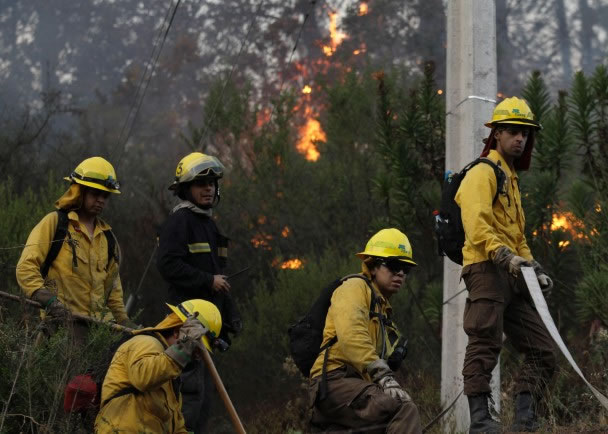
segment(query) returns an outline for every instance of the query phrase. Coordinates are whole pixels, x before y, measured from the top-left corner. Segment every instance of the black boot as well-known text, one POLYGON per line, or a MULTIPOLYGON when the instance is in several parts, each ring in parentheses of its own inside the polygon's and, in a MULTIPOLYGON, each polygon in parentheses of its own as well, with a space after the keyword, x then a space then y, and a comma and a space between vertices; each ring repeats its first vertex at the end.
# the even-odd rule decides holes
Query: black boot
POLYGON ((500 423, 492 418, 490 414, 488 402, 489 398, 489 394, 482 394, 478 395, 468 396, 471 423, 469 433, 502 433, 502 428, 500 423))
POLYGON ((540 426, 537 419, 536 408, 533 396, 530 392, 523 392, 516 395, 515 402, 515 409, 514 422, 510 429, 511 431, 520 432, 534 432, 538 430, 540 426))

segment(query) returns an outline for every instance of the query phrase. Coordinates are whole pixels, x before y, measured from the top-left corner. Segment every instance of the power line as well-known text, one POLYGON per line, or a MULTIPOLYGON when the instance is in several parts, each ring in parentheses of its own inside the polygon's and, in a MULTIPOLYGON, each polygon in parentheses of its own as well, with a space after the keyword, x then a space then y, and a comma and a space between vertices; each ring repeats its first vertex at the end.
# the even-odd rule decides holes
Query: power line
POLYGON ((131 134, 144 99, 147 90, 157 65, 161 53, 167 38, 168 34, 173 22, 181 0, 177 0, 171 14, 172 5, 170 5, 164 20, 154 44, 150 60, 147 64, 139 82, 134 101, 128 114, 119 137, 117 147, 122 150, 116 163, 118 168, 122 162, 122 158, 125 152, 128 139, 131 134), (163 33, 163 28, 169 15, 171 15, 167 26, 159 46, 158 41, 163 33), (125 129, 129 125, 126 136, 121 144, 121 138, 125 129), (140 90, 145 80, 145 84, 139 98, 140 90), (154 55, 156 50, 156 56, 154 55), (135 111, 133 112, 134 107, 135 111))

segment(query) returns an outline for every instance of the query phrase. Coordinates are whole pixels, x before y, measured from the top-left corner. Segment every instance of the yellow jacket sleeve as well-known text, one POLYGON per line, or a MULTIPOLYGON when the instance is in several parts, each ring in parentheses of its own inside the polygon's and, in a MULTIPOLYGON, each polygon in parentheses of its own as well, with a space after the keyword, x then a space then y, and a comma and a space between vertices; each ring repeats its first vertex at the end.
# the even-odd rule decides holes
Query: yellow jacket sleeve
POLYGON ((129 353, 127 356, 128 375, 129 381, 132 385, 142 392, 160 387, 162 384, 175 378, 181 373, 180 367, 169 357, 164 353, 164 349, 158 340, 153 337, 144 335, 133 338, 138 340, 137 345, 132 345, 128 346, 129 353))
POLYGON ((16 268, 16 278, 19 285, 26 296, 31 297, 33 293, 44 285, 44 281, 40 269, 49 252, 52 240, 54 236, 58 221, 57 213, 53 212, 45 216, 33 229, 29 235, 16 268))
POLYGON ((115 261, 110 267, 110 271, 107 278, 108 280, 107 284, 110 289, 109 295, 107 298, 107 304, 115 320, 120 323, 128 318, 125 307, 123 298, 124 296, 120 277, 118 274, 118 265, 115 261), (116 272, 112 272, 114 267, 116 267, 116 272))
POLYGON ((491 254, 504 244, 497 236, 493 224, 494 215, 493 208, 493 199, 497 189, 496 177, 492 168, 485 164, 478 164, 471 169, 464 178, 456 194, 455 199, 461 210, 461 217, 465 234, 465 242, 473 245, 476 250, 485 252, 486 258, 491 259, 491 254))
POLYGON ((362 279, 350 279, 336 289, 332 297, 329 313, 332 317, 338 339, 336 344, 349 363, 360 372, 365 372, 365 368, 372 362, 379 359, 370 333, 370 320, 369 316, 370 290, 362 279))

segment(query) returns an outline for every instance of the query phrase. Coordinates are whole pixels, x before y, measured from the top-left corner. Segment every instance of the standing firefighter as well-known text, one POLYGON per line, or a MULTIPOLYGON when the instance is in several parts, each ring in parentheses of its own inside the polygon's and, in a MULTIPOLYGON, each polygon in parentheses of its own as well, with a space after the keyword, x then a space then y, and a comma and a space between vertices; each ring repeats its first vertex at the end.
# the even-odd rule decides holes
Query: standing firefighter
POLYGON ((515 388, 515 412, 514 431, 535 431, 538 427, 536 403, 553 373, 556 361, 552 341, 538 314, 530 302, 520 268, 526 264, 534 267, 543 292, 548 293, 553 287, 552 281, 533 258, 524 234, 525 217, 522 207, 519 182, 516 170, 528 170, 534 142, 534 133, 541 128, 524 100, 515 97, 505 99, 495 108, 492 120, 485 124, 491 131, 481 156, 490 159, 504 172, 506 179, 496 201, 497 178, 492 167, 487 164, 478 164, 471 168, 461 183, 455 198, 460 207, 465 235, 462 276, 469 292, 464 313, 464 329, 468 338, 463 370, 464 392, 468 397, 471 421, 470 432, 501 432, 501 425, 491 417, 489 410, 491 372, 496 365, 502 345, 503 331, 518 351, 525 355, 515 388))
POLYGON ((418 409, 410 397, 396 380, 395 373, 404 357, 404 341, 391 319, 392 311, 389 299, 400 290, 408 273, 416 264, 412 259, 412 251, 408 238, 397 229, 383 229, 369 239, 364 251, 356 255, 363 260, 361 273, 366 279, 348 278, 333 291, 323 333, 323 344, 327 349, 319 354, 310 372, 309 393, 313 408, 312 425, 327 426, 337 425, 342 427, 371 430, 390 433, 422 433, 418 409))
MULTIPOLYGON (((102 157, 92 157, 81 162, 66 180, 72 182, 69 188, 56 202, 57 211, 47 214, 34 228, 29 236, 16 269, 17 281, 25 294, 41 304, 52 324, 66 320, 71 312, 107 320, 113 319, 124 325, 132 325, 126 313, 123 301, 123 292, 119 275, 119 260, 117 243, 109 225, 99 217, 107 204, 111 193, 120 194, 119 186, 113 166, 102 157)), ((82 344, 87 340, 88 324, 77 321, 72 321, 73 335, 76 344, 82 344)))
MULTIPOLYGON (((216 305, 221 313, 223 325, 222 339, 229 342, 227 332, 235 333, 241 330, 241 322, 230 294, 230 285, 223 273, 227 260, 228 239, 220 233, 212 217, 212 208, 220 201, 219 180, 224 174, 224 167, 216 157, 196 152, 185 156, 177 166, 174 183, 169 187, 181 200, 171 213, 160 232, 157 266, 161 275, 169 284, 169 303, 178 304, 187 299, 200 298, 210 301, 216 305)), ((194 363, 185 367, 182 376, 183 411, 187 429, 198 434, 205 432, 205 426, 208 418, 211 395, 213 384, 203 365, 194 363)))
POLYGON ((102 385, 101 408, 95 423, 96 434, 127 433, 153 433, 184 434, 188 433, 181 410, 179 376, 185 366, 191 363, 202 364, 199 351, 212 351, 211 340, 221 331, 221 316, 214 304, 204 300, 196 299, 186 301, 176 306, 169 305, 172 312, 156 326, 135 331, 134 336, 121 345, 115 352, 102 385))

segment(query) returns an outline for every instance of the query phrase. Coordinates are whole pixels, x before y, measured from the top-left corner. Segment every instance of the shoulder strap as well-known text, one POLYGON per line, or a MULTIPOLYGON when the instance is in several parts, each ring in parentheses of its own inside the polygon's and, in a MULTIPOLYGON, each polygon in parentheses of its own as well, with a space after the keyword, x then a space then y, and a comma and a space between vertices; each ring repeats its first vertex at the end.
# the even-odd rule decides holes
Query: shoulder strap
POLYGON ((68 215, 68 210, 60 209, 56 211, 58 218, 58 220, 54 235, 51 243, 49 251, 45 260, 41 267, 41 274, 43 278, 47 277, 51 265, 58 255, 65 239, 68 233, 68 226, 69 222, 68 215))
POLYGON ((479 163, 484 163, 492 167, 494 171, 496 177, 497 183, 497 189, 493 199, 493 203, 495 203, 499 195, 503 190, 506 180, 506 175, 500 166, 491 160, 485 157, 480 157, 472 162, 468 167, 469 168, 479 163))
POLYGON ((116 252, 116 240, 114 235, 110 228, 108 229, 103 231, 107 241, 108 255, 108 257, 107 268, 114 257, 118 263, 120 260, 116 252))

